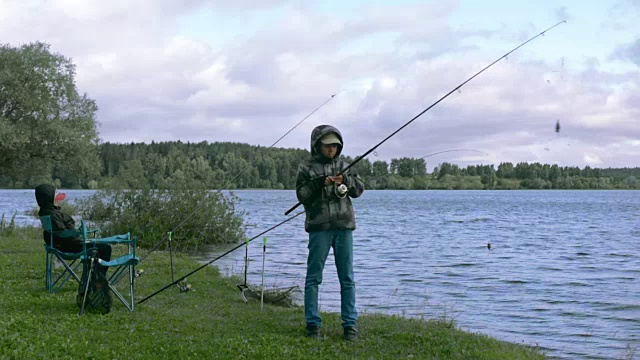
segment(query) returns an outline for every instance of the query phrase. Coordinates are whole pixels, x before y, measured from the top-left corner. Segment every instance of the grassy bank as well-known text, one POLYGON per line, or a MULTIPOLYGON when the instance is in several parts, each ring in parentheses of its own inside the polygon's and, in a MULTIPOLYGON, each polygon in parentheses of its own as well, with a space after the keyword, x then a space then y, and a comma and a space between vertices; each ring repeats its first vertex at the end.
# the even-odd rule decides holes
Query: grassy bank
MULTIPOLYGON (((387 359, 410 358, 463 359, 543 359, 543 355, 532 349, 457 330, 451 322, 439 320, 427 321, 390 316, 366 314, 359 317, 360 339, 353 343, 343 341, 339 314, 323 314, 324 341, 315 341, 304 337, 303 309, 268 306, 261 313, 259 302, 243 303, 233 281, 220 275, 214 268, 207 268, 188 278, 195 291, 180 293, 178 288, 171 288, 141 304, 132 314, 120 303, 116 301, 109 315, 88 314, 80 317, 74 301, 77 284, 68 283, 59 294, 46 293, 44 283, 44 253, 39 229, 19 229, 12 233, 0 232, 0 359, 186 359, 190 358, 257 359, 333 359, 340 358, 387 359)), ((167 284, 171 279, 168 254, 160 252, 149 256, 141 265, 145 272, 136 282, 136 298, 140 299, 167 284)), ((176 274, 185 274, 199 265, 184 255, 175 260, 176 274)))

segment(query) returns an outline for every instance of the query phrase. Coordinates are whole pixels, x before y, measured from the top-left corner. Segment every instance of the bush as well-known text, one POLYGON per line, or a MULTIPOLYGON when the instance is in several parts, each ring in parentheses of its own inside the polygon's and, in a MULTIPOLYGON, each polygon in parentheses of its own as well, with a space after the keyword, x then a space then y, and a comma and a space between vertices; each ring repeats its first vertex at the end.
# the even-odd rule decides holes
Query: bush
POLYGON ((0 219, 0 233, 2 232, 11 233, 14 231, 15 227, 15 218, 18 212, 14 212, 14 213, 10 220, 6 220, 5 218, 5 214, 3 213, 0 219))
MULTIPOLYGON (((104 237, 129 232, 138 237, 138 246, 145 248, 153 247, 165 237, 167 232, 173 231, 172 240, 173 245, 177 250, 207 244, 216 244, 240 242, 244 237, 244 228, 242 214, 235 210, 236 195, 231 194, 226 197, 219 192, 196 187, 184 188, 175 187, 162 189, 126 190, 119 189, 98 191, 92 197, 78 202, 79 211, 83 219, 93 221, 104 237)), ((169 243, 165 242, 162 247, 167 247, 169 243)))

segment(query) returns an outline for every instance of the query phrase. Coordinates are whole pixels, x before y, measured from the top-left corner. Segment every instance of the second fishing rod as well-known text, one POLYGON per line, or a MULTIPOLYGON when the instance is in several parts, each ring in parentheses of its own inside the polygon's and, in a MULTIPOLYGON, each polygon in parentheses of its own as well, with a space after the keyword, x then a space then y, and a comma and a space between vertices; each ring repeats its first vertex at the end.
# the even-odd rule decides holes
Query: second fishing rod
MULTIPOLYGON (((501 60, 508 57, 509 55, 538 37, 543 36, 548 31, 567 21, 561 21, 527 40, 503 55, 454 88, 421 112, 392 133, 356 159, 350 164, 336 175, 335 176, 342 175, 371 153, 388 140, 406 127, 421 116, 469 82, 501 60)), ((302 204, 299 202, 284 213, 286 216, 302 204)))
POLYGON ((237 245, 231 249, 209 261, 203 264, 199 267, 192 271, 173 281, 160 289, 138 301, 137 304, 140 304, 155 296, 165 290, 177 284, 193 274, 203 269, 222 258, 238 249, 243 246, 248 246, 248 242, 249 243, 267 233, 303 214, 304 214, 304 210, 294 215, 275 225, 251 238, 246 240, 244 242, 237 245))

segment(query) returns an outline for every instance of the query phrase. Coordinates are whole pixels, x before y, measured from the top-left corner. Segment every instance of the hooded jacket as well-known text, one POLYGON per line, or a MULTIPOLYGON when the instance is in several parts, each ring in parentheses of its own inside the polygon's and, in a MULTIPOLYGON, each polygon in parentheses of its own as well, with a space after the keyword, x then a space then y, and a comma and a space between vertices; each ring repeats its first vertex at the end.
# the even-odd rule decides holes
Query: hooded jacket
POLYGON ((355 215, 351 200, 360 196, 364 190, 364 183, 352 167, 344 175, 344 183, 348 189, 347 196, 341 198, 334 194, 334 184, 324 186, 324 179, 328 176, 334 176, 350 165, 339 158, 343 148, 344 142, 340 132, 335 127, 328 125, 320 125, 313 130, 311 136, 311 158, 299 164, 296 185, 296 195, 299 202, 303 204, 306 213, 305 228, 306 232, 332 230, 356 230, 355 215), (332 160, 323 156, 320 150, 320 139, 328 133, 335 133, 343 145, 338 145, 336 156, 332 160))
MULTIPOLYGON (((54 201, 56 189, 54 186, 46 184, 36 186, 35 191, 35 196, 40 209, 38 213, 39 216, 43 216, 50 215, 52 222, 52 228, 54 232, 72 230, 76 230, 75 222, 72 217, 60 211, 61 207, 55 206, 54 201)), ((58 236, 54 234, 54 241, 61 240, 76 240, 81 241, 81 239, 76 236, 71 238, 58 236)), ((47 231, 43 231, 43 238, 46 243, 49 243, 50 239, 50 233, 47 231)))

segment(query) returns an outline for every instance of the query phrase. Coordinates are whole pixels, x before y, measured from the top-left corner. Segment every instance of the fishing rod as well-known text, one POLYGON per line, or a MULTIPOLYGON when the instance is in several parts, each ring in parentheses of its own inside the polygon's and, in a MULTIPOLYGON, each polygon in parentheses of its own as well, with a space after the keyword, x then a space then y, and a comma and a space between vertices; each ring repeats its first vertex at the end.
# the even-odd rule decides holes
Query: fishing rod
POLYGON ((266 253, 267 239, 265 236, 263 243, 263 253, 262 272, 262 276, 261 295, 261 303, 260 308, 261 312, 263 310, 264 294, 264 279, 265 265, 266 253))
MULTIPOLYGON (((328 99, 319 106, 312 111, 307 115, 293 127, 282 136, 278 140, 267 148, 271 148, 279 142, 287 135, 296 128, 303 122, 328 103, 335 97, 339 94, 345 90, 343 89, 338 92, 330 96, 330 98, 328 99)), ((204 205, 198 207, 186 217, 170 232, 168 234, 174 233, 185 224, 187 220, 191 218, 194 214, 201 210, 204 205)), ((145 254, 139 261, 139 263, 143 261, 146 257, 158 249, 158 248, 169 238, 165 236, 157 243, 152 247, 150 251, 145 254)), ((245 170, 239 172, 233 177, 229 180, 224 183, 213 195, 219 194, 226 186, 232 182, 241 175, 245 170)))
MULTIPOLYGON (((499 58, 482 69, 450 91, 435 102, 388 136, 362 155, 357 158, 348 166, 335 176, 339 176, 343 174, 360 161, 396 134, 421 116, 446 98, 466 84, 501 60, 533 40, 540 36, 544 36, 546 32, 558 26, 563 23, 567 22, 564 20, 550 27, 529 39, 503 55, 499 58)), ((284 213, 286 216, 302 204, 299 202, 284 213)))
POLYGON ((241 296, 244 302, 248 304, 248 300, 246 296, 245 297, 245 292, 249 291, 253 291, 249 288, 247 280, 248 270, 248 248, 249 244, 247 240, 246 242, 245 247, 245 261, 244 278, 244 282, 243 284, 239 284, 236 286, 241 292, 241 296))
MULTIPOLYGON (((247 282, 247 276, 248 246, 250 242, 286 223, 303 214, 304 210, 292 216, 264 231, 236 246, 199 267, 176 280, 173 280, 173 272, 172 275, 172 282, 148 296, 140 300, 137 304, 141 304, 156 295, 174 285, 178 284, 190 276, 227 255, 245 245, 245 265, 244 284, 237 287, 241 288, 243 300, 246 302, 248 301, 244 295, 244 291, 248 289, 247 282)), ((264 238, 263 253, 263 274, 261 298, 261 308, 264 294, 264 258, 266 251, 266 238, 264 238)), ((481 151, 466 149, 453 149, 451 150, 447 150, 434 153, 424 156, 423 158, 446 152, 457 151, 472 151, 489 155, 481 151)))
POLYGON ((466 151, 479 153, 489 156, 489 154, 484 152, 475 150, 467 149, 452 149, 450 150, 446 150, 433 153, 427 155, 420 158, 421 159, 436 155, 443 153, 449 152, 453 152, 466 151))
POLYGON ((303 211, 296 214, 277 224, 255 236, 236 246, 201 266, 169 284, 160 289, 148 296, 139 301, 137 304, 141 304, 142 303, 163 291, 169 288, 204 268, 225 256, 243 246, 265 234, 274 229, 295 218, 304 213, 303 211))

